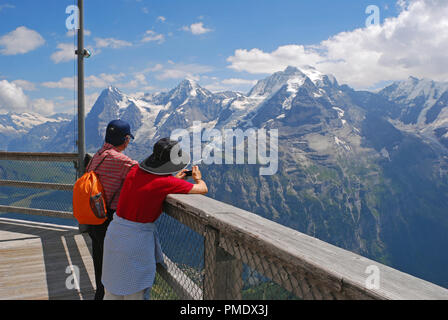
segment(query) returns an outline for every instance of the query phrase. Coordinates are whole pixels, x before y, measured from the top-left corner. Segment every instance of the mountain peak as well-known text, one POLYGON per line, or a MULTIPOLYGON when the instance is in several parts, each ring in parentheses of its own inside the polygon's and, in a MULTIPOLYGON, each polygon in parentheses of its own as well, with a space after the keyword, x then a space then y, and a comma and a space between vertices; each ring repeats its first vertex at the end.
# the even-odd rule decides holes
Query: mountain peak
POLYGON ((109 93, 113 93, 122 94, 121 92, 118 88, 114 87, 111 85, 109 85, 103 92, 109 93))
POLYGON ((186 98, 191 97, 195 97, 199 95, 203 96, 207 96, 211 94, 210 92, 200 86, 196 81, 192 79, 186 78, 174 89, 170 92, 171 99, 174 98, 180 98, 185 100, 186 98))
POLYGON ((382 95, 387 97, 389 100, 398 101, 411 101, 419 97, 424 99, 428 106, 435 102, 439 99, 442 94, 448 90, 448 83, 438 82, 428 79, 424 78, 420 79, 413 76, 409 76, 406 80, 397 81, 380 91, 382 95))
POLYGON ((103 90, 100 95, 103 99, 106 98, 111 98, 115 100, 118 99, 118 100, 122 99, 122 98, 124 94, 117 88, 112 86, 109 86, 103 90))
POLYGON ((288 74, 295 74, 299 73, 303 74, 303 72, 298 68, 294 66, 289 66, 283 71, 281 71, 281 73, 288 74))
POLYGON ((280 71, 275 73, 269 77, 265 79, 258 81, 254 88, 249 92, 249 96, 254 96, 265 97, 270 96, 280 90, 283 86, 288 85, 288 87, 292 85, 295 89, 301 86, 307 81, 307 75, 300 70, 296 67, 292 66, 288 66, 284 71, 280 71))
POLYGON ((178 86, 183 87, 189 87, 191 88, 199 85, 197 83, 195 80, 189 78, 185 78, 178 86))
POLYGON ((309 78, 317 87, 338 85, 336 78, 332 75, 325 74, 314 67, 310 65, 304 65, 299 67, 289 66, 285 69, 284 74, 302 74, 309 78))

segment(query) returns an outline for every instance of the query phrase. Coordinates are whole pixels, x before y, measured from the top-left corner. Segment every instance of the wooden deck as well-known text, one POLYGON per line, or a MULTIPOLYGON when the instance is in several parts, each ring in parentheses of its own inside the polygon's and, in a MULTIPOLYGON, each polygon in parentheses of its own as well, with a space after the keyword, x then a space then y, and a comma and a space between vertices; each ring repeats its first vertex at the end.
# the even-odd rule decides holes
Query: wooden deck
POLYGON ((9 219, 0 217, 0 300, 93 300, 95 285, 93 263, 91 256, 91 244, 88 235, 79 234, 78 229, 73 227, 9 219), (78 277, 72 276, 78 272, 78 277))

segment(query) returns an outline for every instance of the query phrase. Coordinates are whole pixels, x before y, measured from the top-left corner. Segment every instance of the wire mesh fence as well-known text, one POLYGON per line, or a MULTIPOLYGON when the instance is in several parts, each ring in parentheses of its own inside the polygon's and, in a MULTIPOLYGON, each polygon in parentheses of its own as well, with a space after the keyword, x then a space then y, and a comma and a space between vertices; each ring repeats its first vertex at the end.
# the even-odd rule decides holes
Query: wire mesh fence
MULTIPOLYGON (((159 268, 152 291, 152 299, 161 300, 184 299, 188 300, 221 299, 296 299, 296 297, 265 275, 270 273, 252 267, 254 263, 248 260, 243 263, 242 251, 230 253, 219 246, 219 236, 214 229, 208 227, 201 221, 179 212, 179 216, 162 215, 157 222, 159 235, 165 257, 165 268, 159 268)), ((72 185, 76 180, 76 170, 73 163, 68 162, 15 160, 0 160, 0 181, 6 182, 11 181, 29 183, 51 183, 72 185)), ((72 212, 72 192, 68 190, 49 190, 45 188, 11 186, 3 184, 0 188, 0 205, 7 206, 72 212)))
MULTIPOLYGON (((289 291, 273 279, 279 277, 273 274, 269 264, 261 262, 262 257, 255 254, 243 246, 238 246, 237 251, 225 250, 219 244, 225 240, 221 239, 217 231, 203 224, 198 220, 182 215, 185 225, 175 218, 167 214, 163 214, 156 223, 161 244, 165 257, 165 261, 168 265, 166 270, 159 272, 152 290, 152 299, 159 300, 182 299, 197 300, 283 300, 298 299, 291 287, 289 291)), ((288 275, 283 275, 284 278, 288 281, 288 275)))
MULTIPOLYGON (((157 267, 157 275, 151 294, 154 300, 268 300, 311 299, 315 300, 344 299, 379 299, 390 296, 390 292, 394 291, 394 297, 402 297, 408 287, 415 291, 417 296, 426 289, 425 297, 446 297, 446 290, 436 287, 428 288, 428 283, 409 277, 405 282, 401 281, 402 273, 388 269, 387 274, 393 280, 387 290, 375 292, 365 287, 365 266, 374 262, 317 240, 276 224, 256 215, 209 198, 178 195, 170 198, 164 203, 165 213, 156 222, 166 265, 157 267), (283 246, 290 247, 285 251, 283 246)), ((20 155, 13 155, 14 159, 4 159, 10 155, 0 153, 0 204, 2 211, 7 207, 35 208, 43 210, 41 215, 52 216, 52 212, 43 212, 49 210, 72 211, 72 193, 69 187, 76 181, 76 170, 73 164, 74 155, 44 155, 45 161, 39 155, 26 155, 28 161, 17 159, 20 155), (64 184, 62 190, 54 186, 64 184), (35 182, 43 187, 36 187, 35 182)))
POLYGON ((76 170, 73 163, 67 162, 52 162, 44 161, 40 162, 19 160, 0 160, 0 178, 6 180, 26 181, 33 182, 41 182, 67 184, 73 184, 76 180, 76 170))
POLYGON ((200 300, 203 296, 202 287, 204 276, 204 237, 190 228, 164 213, 157 221, 158 233, 164 255, 165 263, 170 274, 163 277, 159 272, 152 290, 152 298, 161 300, 178 299, 183 299, 200 300))
MULTIPOLYGON (((71 186, 76 182, 76 169, 73 162, 68 159, 61 159, 60 162, 57 153, 53 160, 50 155, 46 155, 46 161, 40 161, 41 154, 25 153, 19 155, 13 154, 12 159, 8 159, 9 155, 2 155, 2 159, 0 159, 0 206, 15 208, 22 208, 44 210, 48 210, 58 212, 72 212, 72 195, 71 186)), ((34 216, 24 216, 20 211, 16 212, 13 210, 4 208, 3 212, 9 213, 0 213, 3 216, 18 218, 25 218, 33 220, 41 220, 46 218, 38 218, 34 216)))

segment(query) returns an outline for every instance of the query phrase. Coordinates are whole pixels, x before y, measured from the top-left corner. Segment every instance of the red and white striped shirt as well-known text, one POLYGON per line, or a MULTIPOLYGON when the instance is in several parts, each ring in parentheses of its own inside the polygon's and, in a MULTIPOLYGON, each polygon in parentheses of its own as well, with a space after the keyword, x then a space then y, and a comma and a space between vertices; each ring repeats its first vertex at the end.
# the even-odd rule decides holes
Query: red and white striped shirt
POLYGON ((95 171, 98 175, 101 183, 104 189, 108 207, 112 210, 116 210, 122 185, 130 169, 134 166, 138 164, 138 162, 129 158, 129 157, 118 151, 116 147, 106 142, 101 149, 96 153, 90 162, 88 167, 88 171, 95 171), (113 198, 112 204, 110 203, 112 199, 113 198))

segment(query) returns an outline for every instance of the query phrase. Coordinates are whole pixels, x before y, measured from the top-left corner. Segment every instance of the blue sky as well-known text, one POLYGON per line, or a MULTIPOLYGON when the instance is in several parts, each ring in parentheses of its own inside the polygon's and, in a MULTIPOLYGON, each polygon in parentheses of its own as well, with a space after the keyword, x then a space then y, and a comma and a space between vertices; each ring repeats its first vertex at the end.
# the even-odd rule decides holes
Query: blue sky
MULTIPOLYGON (((393 70, 396 48, 391 48, 385 37, 397 37, 399 44, 412 30, 412 20, 408 20, 403 13, 437 12, 424 0, 409 1, 423 4, 423 8, 408 4, 403 0, 312 0, 207 0, 172 0, 168 1, 128 0, 85 0, 85 43, 94 55, 85 63, 87 104, 92 104, 99 93, 108 85, 114 85, 126 93, 135 94, 171 89, 185 78, 191 78, 212 91, 229 90, 248 91, 256 81, 273 72, 283 70, 286 65, 311 64, 323 72, 335 74, 339 81, 357 88, 371 88, 380 83, 400 79, 409 75, 426 76, 444 80, 446 75, 433 66, 434 73, 423 74, 428 68, 414 61, 412 57, 399 57, 400 68, 393 70), (380 26, 366 28, 366 7, 376 5, 380 11, 380 26), (378 42, 376 49, 371 45, 371 41, 378 42), (357 61, 370 55, 368 59, 357 61)), ((33 111, 47 113, 73 110, 75 63, 72 47, 76 37, 66 29, 66 7, 77 1, 53 0, 0 0, 0 90, 0 111, 13 111, 12 105, 19 111, 27 110, 24 101, 33 111), (18 100, 6 105, 15 89, 22 91, 18 100)), ((433 5, 446 9, 446 4, 436 1, 433 5)))

